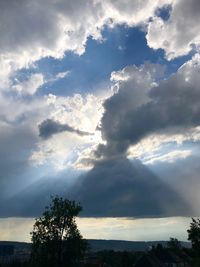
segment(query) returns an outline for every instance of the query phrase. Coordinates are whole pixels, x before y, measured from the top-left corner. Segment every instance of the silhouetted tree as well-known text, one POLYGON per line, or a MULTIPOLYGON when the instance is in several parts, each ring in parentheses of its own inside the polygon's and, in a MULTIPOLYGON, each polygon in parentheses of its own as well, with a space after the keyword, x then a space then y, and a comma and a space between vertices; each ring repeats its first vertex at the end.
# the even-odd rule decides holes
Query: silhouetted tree
POLYGON ((188 240, 190 240, 192 244, 192 248, 199 253, 200 253, 200 219, 196 219, 192 218, 192 222, 190 224, 190 229, 187 230, 188 234, 188 240))
POLYGON ((174 238, 170 238, 170 239, 167 244, 167 247, 172 250, 176 251, 181 249, 181 243, 178 239, 174 238))
POLYGON ((32 262, 34 266, 46 266, 50 267, 59 266, 73 266, 77 260, 81 259, 85 251, 86 247, 86 241, 82 237, 77 227, 76 223, 75 218, 83 208, 77 203, 61 197, 54 197, 49 207, 46 207, 44 212, 42 216, 36 220, 31 233, 32 247, 32 262))
POLYGON ((194 258, 195 258, 194 262, 194 266, 200 266, 200 219, 196 219, 192 218, 192 222, 190 224, 190 228, 187 230, 188 234, 188 240, 190 240, 192 244, 192 248, 194 252, 194 258))
POLYGON ((160 243, 158 243, 155 248, 155 250, 160 251, 162 251, 164 249, 162 244, 160 243))

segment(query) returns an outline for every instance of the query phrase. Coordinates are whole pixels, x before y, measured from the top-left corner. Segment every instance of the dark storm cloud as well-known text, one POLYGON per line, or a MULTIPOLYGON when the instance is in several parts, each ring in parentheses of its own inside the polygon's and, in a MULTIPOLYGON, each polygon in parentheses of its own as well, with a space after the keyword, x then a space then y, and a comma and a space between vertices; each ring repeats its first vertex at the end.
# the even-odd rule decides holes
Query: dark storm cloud
MULTIPOLYGON (((169 129, 175 132, 181 129, 197 126, 200 124, 200 86, 199 88, 200 80, 199 73, 200 69, 200 65, 193 62, 187 65, 186 65, 175 74, 167 80, 160 83, 160 85, 149 90, 148 95, 150 100, 136 108, 131 108, 131 103, 125 99, 127 99, 127 93, 121 90, 105 101, 104 105, 105 111, 101 121, 101 129, 103 137, 107 142, 106 146, 101 144, 96 152, 97 156, 108 156, 125 154, 130 145, 135 144, 148 135, 153 133, 154 134, 165 131, 169 129), (123 104, 123 108, 118 108, 123 104)), ((130 83, 129 85, 129 92, 134 96, 134 89, 133 91, 130 83)))
POLYGON ((69 174, 67 171, 62 172, 55 177, 44 177, 8 199, 1 203, 1 217, 13 216, 30 217, 39 216, 44 209, 45 206, 49 204, 50 199, 50 195, 58 194, 80 202, 84 209, 80 216, 87 217, 133 217, 144 218, 174 216, 194 216, 194 212, 190 205, 173 189, 163 181, 139 161, 130 162, 127 158, 122 158, 118 159, 102 161, 97 163, 93 169, 71 183, 68 178, 69 174))
POLYGON ((194 211, 191 203, 178 188, 173 188, 173 182, 170 187, 166 177, 166 182, 148 170, 147 167, 136 161, 132 164, 126 157, 126 153, 128 148, 150 134, 156 134, 170 130, 175 133, 186 128, 198 126, 200 122, 200 90, 199 86, 200 82, 199 73, 200 67, 194 60, 184 66, 175 74, 168 79, 160 83, 161 84, 148 90, 148 98, 142 97, 141 90, 146 90, 146 83, 149 79, 142 78, 141 73, 144 74, 144 70, 133 68, 132 76, 129 68, 129 79, 121 79, 118 85, 118 92, 105 101, 104 106, 104 114, 101 121, 101 131, 106 144, 99 145, 96 151, 96 156, 104 159, 97 160, 93 169, 86 174, 76 192, 73 196, 79 199, 85 209, 84 216, 116 216, 151 217, 176 216, 194 216, 194 211))
POLYGON ((43 139, 47 139, 51 137, 52 137, 52 135, 63 132, 66 132, 64 131, 75 133, 81 136, 90 135, 92 134, 87 132, 86 132, 75 129, 67 124, 62 124, 56 121, 50 119, 46 119, 48 120, 44 120, 38 127, 39 127, 39 136, 43 138, 43 139))
POLYGON ((138 161, 131 162, 125 158, 121 158, 119 159, 102 161, 97 163, 94 168, 79 180, 79 184, 77 184, 71 197, 80 201, 84 208, 82 215, 92 217, 154 217, 177 216, 191 216, 193 213, 192 209, 184 200, 181 196, 168 185, 152 173, 148 168, 138 161))

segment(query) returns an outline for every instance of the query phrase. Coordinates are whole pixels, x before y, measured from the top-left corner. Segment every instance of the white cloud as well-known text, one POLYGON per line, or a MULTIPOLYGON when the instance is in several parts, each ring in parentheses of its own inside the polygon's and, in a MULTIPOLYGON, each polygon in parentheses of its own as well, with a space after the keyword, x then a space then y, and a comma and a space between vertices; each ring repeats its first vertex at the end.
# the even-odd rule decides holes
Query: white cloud
MULTIPOLYGON (((140 1, 122 0, 113 1, 87 0, 83 2, 79 0, 73 1, 72 0, 66 1, 62 0, 58 1, 37 0, 33 1, 20 1, 9 2, 5 0, 0 2, 0 16, 1 20, 0 27, 0 44, 1 88, 6 89, 9 84, 9 76, 19 69, 28 67, 37 60, 46 57, 62 58, 67 50, 80 54, 84 53, 87 40, 89 36, 98 40, 102 39, 101 32, 105 25, 112 27, 118 24, 125 24, 131 27, 141 25, 148 25, 147 41, 149 46, 155 49, 162 48, 166 51, 168 59, 187 54, 191 49, 192 44, 198 46, 200 41, 199 28, 199 5, 198 0, 193 0, 189 2, 185 0, 157 0, 153 1, 147 0, 140 1), (167 4, 172 4, 172 10, 169 20, 165 21, 155 15, 157 9, 162 7, 167 4), (181 19, 187 17, 187 19, 181 19)), ((64 73, 60 76, 57 78, 62 78, 64 73)))
POLYGON ((92 94, 87 94, 83 96, 79 94, 75 94, 71 97, 56 96, 52 94, 50 94, 45 98, 52 111, 50 115, 49 113, 50 118, 60 122, 61 123, 67 123, 74 128, 78 128, 80 130, 88 132, 94 132, 100 119, 102 115, 103 110, 102 103, 105 97, 106 96, 99 97, 92 94))
POLYGON ((45 82, 43 75, 39 73, 35 73, 37 74, 33 74, 28 78, 30 79, 21 82, 17 82, 14 86, 13 84, 13 89, 17 91, 17 93, 21 94, 22 95, 34 95, 37 91, 45 82))
MULTIPOLYGON (((0 3, 0 16, 1 20, 0 27, 0 56, 1 76, 6 80, 14 71, 24 67, 27 67, 34 62, 44 57, 63 58, 65 51, 72 51, 78 54, 84 53, 87 39, 90 36, 95 39, 102 40, 101 32, 105 25, 112 27, 117 24, 125 24, 129 26, 134 26, 144 24, 148 19, 154 15, 156 9, 171 1, 167 0, 157 0, 153 1, 147 0, 140 1, 140 0, 135 1, 127 0, 125 2, 121 0, 115 1, 111 0, 107 1, 93 0, 87 0, 83 1, 79 0, 58 1, 48 0, 14 1, 10 2, 3 0, 0 3)), ((2 87, 5 89, 5 85, 2 87)))
POLYGON ((63 71, 65 72, 60 72, 55 75, 54 77, 50 78, 47 80, 46 79, 46 83, 47 83, 51 82, 49 83, 55 82, 61 79, 68 77, 70 75, 70 71, 63 71))
POLYGON ((138 1, 138 0, 134 1, 128 0, 124 1, 120 0, 111 0, 107 1, 102 1, 102 5, 106 13, 106 17, 111 19, 114 23, 115 24, 126 24, 129 26, 134 26, 138 25, 143 24, 152 16, 153 16, 156 9, 162 6, 171 2, 170 0, 157 0, 153 1, 147 0, 138 1))
POLYGON ((167 162, 172 163, 179 159, 184 159, 192 155, 192 151, 190 150, 176 150, 169 152, 165 154, 157 155, 153 155, 150 157, 144 158, 144 163, 147 164, 154 164, 160 162, 167 162))
POLYGON ((192 46, 194 45, 198 47, 200 44, 200 15, 199 17, 200 9, 200 4, 199 0, 193 0, 189 1, 185 0, 172 0, 172 8, 169 19, 165 21, 158 17, 154 17, 152 21, 149 23, 148 28, 147 39, 148 45, 152 48, 157 49, 161 48, 165 50, 166 54, 166 57, 170 60, 179 56, 186 55, 192 50, 192 46))
POLYGON ((172 142, 177 144, 175 145, 181 146, 184 142, 189 141, 196 142, 200 141, 200 128, 199 126, 194 128, 177 131, 176 135, 172 132, 168 131, 167 133, 153 134, 143 139, 138 143, 133 146, 130 147, 128 151, 128 157, 132 158, 136 158, 143 159, 148 155, 156 154, 161 150, 163 146, 172 143, 172 142))
POLYGON ((56 79, 62 79, 66 77, 70 74, 70 71, 66 71, 64 72, 60 72, 56 74, 56 79))

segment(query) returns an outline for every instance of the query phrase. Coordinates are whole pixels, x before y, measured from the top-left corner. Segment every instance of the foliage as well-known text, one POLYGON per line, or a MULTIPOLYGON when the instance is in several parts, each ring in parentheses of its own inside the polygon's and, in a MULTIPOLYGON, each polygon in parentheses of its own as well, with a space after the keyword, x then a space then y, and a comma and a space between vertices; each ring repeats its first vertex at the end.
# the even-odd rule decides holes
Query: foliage
POLYGON ((46 208, 42 216, 37 219, 36 220, 31 233, 32 245, 32 258, 33 266, 46 266, 50 267, 59 266, 73 266, 74 263, 82 257, 86 248, 86 241, 83 240, 81 235, 77 227, 76 223, 75 218, 83 208, 80 205, 74 201, 71 201, 57 196, 52 199, 50 206, 46 208))
POLYGON ((197 267, 200 266, 200 219, 196 219, 192 218, 192 222, 190 223, 190 227, 187 231, 188 233, 188 240, 190 240, 192 244, 193 254, 194 252, 193 261, 193 266, 197 267))
POLYGON ((181 243, 178 239, 174 238, 170 238, 170 239, 167 244, 167 247, 171 249, 172 250, 176 251, 181 249, 181 243))
POLYGON ((100 259, 107 265, 113 267, 124 267, 124 266, 128 267, 132 267, 134 262, 135 262, 137 257, 136 253, 125 251, 119 251, 106 250, 102 251, 99 251, 97 254, 100 259))
POLYGON ((190 229, 187 230, 188 234, 188 240, 190 240, 192 244, 192 248, 198 253, 200 254, 200 219, 196 219, 192 218, 192 222, 190 224, 190 229))

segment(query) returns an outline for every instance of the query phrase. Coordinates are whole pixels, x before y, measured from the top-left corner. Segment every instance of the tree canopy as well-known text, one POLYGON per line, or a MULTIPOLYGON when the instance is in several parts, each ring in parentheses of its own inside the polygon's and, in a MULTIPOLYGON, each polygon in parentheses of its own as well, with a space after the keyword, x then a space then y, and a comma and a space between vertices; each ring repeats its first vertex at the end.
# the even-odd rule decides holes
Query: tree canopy
POLYGON ((188 240, 190 240, 192 244, 193 249, 197 252, 200 253, 200 219, 196 219, 192 218, 192 222, 190 224, 190 228, 187 230, 188 234, 188 240))
POLYGON ((193 254, 194 252, 193 259, 193 266, 197 267, 200 266, 200 219, 196 219, 192 218, 192 222, 190 224, 190 228, 187 230, 188 234, 188 240, 190 240, 192 244, 193 254))
POLYGON ((171 237, 167 244, 167 247, 175 251, 182 249, 181 248, 181 243, 177 238, 173 238, 171 237))
POLYGON ((41 217, 37 218, 33 227, 33 231, 31 232, 32 246, 32 259, 34 266, 46 266, 50 267, 59 266, 73 266, 76 261, 81 259, 83 255, 86 248, 86 241, 82 237, 77 227, 76 221, 75 219, 82 209, 79 203, 65 199, 61 197, 55 196, 52 200, 51 204, 46 208, 41 217))

